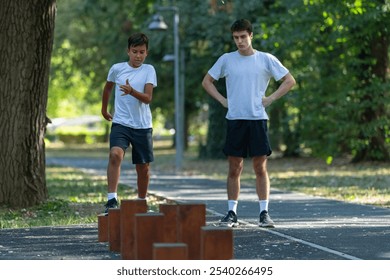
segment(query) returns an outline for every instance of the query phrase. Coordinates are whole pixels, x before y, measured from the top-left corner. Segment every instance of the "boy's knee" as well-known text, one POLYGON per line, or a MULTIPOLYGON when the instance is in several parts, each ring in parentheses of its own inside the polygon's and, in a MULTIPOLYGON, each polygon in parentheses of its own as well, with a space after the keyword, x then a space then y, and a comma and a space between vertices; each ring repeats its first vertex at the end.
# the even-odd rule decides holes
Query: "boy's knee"
POLYGON ((111 164, 120 164, 123 158, 123 150, 120 148, 115 148, 115 147, 110 150, 109 159, 111 164))
POLYGON ((150 164, 137 164, 136 167, 137 173, 142 174, 148 174, 150 170, 149 165, 150 164))

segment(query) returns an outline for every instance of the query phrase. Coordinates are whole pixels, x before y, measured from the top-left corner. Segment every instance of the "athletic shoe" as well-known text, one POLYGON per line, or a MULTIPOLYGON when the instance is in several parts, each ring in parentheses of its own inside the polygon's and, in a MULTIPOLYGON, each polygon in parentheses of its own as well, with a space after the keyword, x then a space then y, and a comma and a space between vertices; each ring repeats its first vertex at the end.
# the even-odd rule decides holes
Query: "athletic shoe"
POLYGON ((239 225, 239 223, 237 221, 237 216, 234 211, 230 210, 227 214, 222 220, 221 218, 220 224, 226 226, 231 227, 235 227, 239 225))
POLYGON ((108 214, 108 210, 111 208, 118 208, 118 202, 116 198, 111 198, 113 199, 108 200, 106 204, 104 206, 106 207, 105 212, 107 214, 108 214))
POLYGON ((273 221, 270 217, 267 211, 265 210, 264 210, 260 213, 259 220, 259 225, 260 227, 273 228, 275 227, 275 225, 273 221))

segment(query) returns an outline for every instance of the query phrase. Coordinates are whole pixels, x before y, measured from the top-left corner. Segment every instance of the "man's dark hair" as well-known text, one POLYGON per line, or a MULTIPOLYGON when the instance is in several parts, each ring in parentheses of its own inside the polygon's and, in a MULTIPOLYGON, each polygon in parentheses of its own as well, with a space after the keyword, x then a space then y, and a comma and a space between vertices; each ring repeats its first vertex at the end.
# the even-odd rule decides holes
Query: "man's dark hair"
POLYGON ((250 34, 252 33, 252 25, 250 21, 245 19, 239 19, 234 22, 231 27, 231 32, 246 31, 250 34))
POLYGON ((135 47, 143 45, 145 45, 147 50, 148 50, 148 44, 149 40, 147 36, 143 33, 136 33, 132 35, 128 38, 128 49, 130 49, 130 47, 135 47))

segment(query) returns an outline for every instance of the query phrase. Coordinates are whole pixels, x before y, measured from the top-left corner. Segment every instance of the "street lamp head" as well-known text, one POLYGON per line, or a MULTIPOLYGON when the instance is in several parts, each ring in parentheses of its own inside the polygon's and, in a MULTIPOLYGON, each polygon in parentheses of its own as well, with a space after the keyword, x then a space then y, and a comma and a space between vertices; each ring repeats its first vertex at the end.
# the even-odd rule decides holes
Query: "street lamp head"
POLYGON ((165 62, 171 62, 175 61, 175 57, 174 54, 167 54, 161 59, 165 62))
POLYGON ((155 14, 154 16, 153 14, 152 22, 148 25, 149 30, 161 30, 161 31, 169 29, 163 18, 160 14, 155 14))

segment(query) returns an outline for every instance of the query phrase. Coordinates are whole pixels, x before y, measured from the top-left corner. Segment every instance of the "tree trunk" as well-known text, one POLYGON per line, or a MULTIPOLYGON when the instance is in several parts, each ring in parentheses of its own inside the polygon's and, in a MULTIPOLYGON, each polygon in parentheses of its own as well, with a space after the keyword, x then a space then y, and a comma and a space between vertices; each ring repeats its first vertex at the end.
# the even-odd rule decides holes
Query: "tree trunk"
POLYGON ((47 122, 46 113, 51 52, 52 52, 56 6, 56 0, 3 0, 0 9, 0 53, 1 69, 0 76, 2 84, 0 91, 0 205, 7 205, 13 207, 26 207, 38 204, 47 198, 47 191, 45 179, 45 162, 44 135, 47 122))
MULTIPOLYGON (((209 120, 207 136, 207 144, 200 149, 199 157, 202 158, 217 159, 226 158, 222 151, 225 143, 226 133, 226 117, 227 109, 222 106, 219 102, 210 97, 209 102, 209 113, 208 120, 209 120)), ((220 93, 225 94, 226 92, 226 88, 225 79, 220 79, 216 84, 217 89, 220 93)))
MULTIPOLYGON (((390 154, 386 146, 386 132, 384 126, 376 126, 375 130, 375 134, 367 136, 362 132, 359 135, 361 139, 368 139, 367 144, 359 149, 351 162, 368 161, 372 160, 377 161, 390 161, 390 154)), ((383 83, 387 83, 388 56, 389 40, 384 34, 370 41, 370 48, 369 57, 375 59, 376 63, 371 67, 368 65, 363 65, 362 73, 370 73, 369 77, 375 76, 379 78, 383 83)), ((361 115, 361 123, 368 124, 375 122, 386 116, 386 103, 380 103, 375 106, 369 106, 361 115)), ((372 104, 373 99, 386 100, 384 97, 390 93, 386 92, 376 92, 368 89, 366 94, 362 98, 361 102, 365 102, 372 104)), ((362 79, 367 88, 372 84, 369 78, 364 77, 362 79)), ((367 54, 362 54, 363 56, 367 56, 367 54)))

